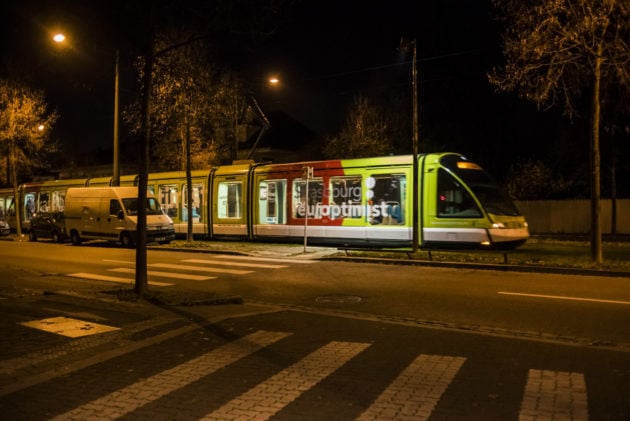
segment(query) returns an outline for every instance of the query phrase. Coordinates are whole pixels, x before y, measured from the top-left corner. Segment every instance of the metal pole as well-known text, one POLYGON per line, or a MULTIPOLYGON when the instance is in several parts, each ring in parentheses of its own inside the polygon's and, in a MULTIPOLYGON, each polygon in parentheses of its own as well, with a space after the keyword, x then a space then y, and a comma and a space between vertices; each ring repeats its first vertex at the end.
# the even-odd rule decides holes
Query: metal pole
POLYGON ((115 57, 115 69, 114 92, 114 111, 113 134, 113 169, 112 186, 119 186, 120 184, 119 148, 119 50, 116 50, 115 57))
POLYGON ((420 228, 418 222, 420 181, 418 175, 418 101, 417 96, 418 92, 417 79, 417 54, 416 39, 414 39, 413 44, 412 78, 413 102, 413 160, 412 170, 413 172, 413 191, 412 198, 413 202, 412 223, 412 228, 413 232, 412 237, 412 249, 414 253, 418 251, 419 245, 419 230, 420 228))
POLYGON ((308 209, 309 205, 308 203, 309 181, 309 174, 308 167, 305 168, 307 168, 306 172, 307 174, 305 187, 306 185, 305 204, 305 209, 304 230, 304 245, 303 252, 306 253, 307 251, 307 238, 308 216, 308 209))

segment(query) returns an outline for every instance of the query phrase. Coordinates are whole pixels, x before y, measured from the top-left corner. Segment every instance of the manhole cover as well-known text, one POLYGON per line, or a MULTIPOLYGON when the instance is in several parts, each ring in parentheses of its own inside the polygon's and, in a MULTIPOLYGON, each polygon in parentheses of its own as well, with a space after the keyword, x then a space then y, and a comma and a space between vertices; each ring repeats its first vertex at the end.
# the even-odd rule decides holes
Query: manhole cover
POLYGON ((328 295, 324 296, 317 297, 315 301, 322 304, 350 304, 362 302, 362 298, 358 296, 348 295, 328 295))

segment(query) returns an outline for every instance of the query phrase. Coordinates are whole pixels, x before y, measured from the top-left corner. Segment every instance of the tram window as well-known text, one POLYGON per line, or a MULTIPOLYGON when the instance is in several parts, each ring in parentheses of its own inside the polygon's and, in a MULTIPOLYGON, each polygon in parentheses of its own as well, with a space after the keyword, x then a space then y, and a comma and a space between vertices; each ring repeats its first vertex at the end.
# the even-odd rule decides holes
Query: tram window
POLYGON ((5 213, 6 211, 6 216, 15 216, 15 211, 14 198, 13 196, 9 196, 6 200, 6 208, 5 213))
POLYGON ((33 216, 36 211, 35 204, 35 194, 33 193, 28 193, 25 195, 24 202, 24 210, 26 218, 26 220, 30 220, 33 216))
POLYGON ((49 193, 47 192, 40 192, 39 196, 38 211, 39 212, 48 212, 50 211, 49 204, 50 206, 50 201, 49 193))
POLYGON ((159 196, 158 200, 162 209, 169 217, 174 218, 178 217, 178 186, 174 184, 167 185, 158 185, 159 192, 159 196))
POLYGON ((368 219, 371 224, 381 224, 394 225, 404 223, 404 214, 406 194, 406 179, 405 175, 399 174, 377 174, 369 176, 366 180, 366 196, 368 201, 369 209, 368 219))
POLYGON ((363 216, 361 203, 362 199, 362 176, 354 176, 352 177, 331 177, 330 181, 329 202, 331 206, 337 207, 342 206, 346 210, 336 212, 332 209, 330 212, 333 219, 335 214, 343 215, 344 218, 360 218, 363 216))
MULTIPOLYGON (((203 196, 203 184, 192 184, 192 200, 193 222, 199 222, 201 217, 202 207, 201 205, 203 196)), ((182 201, 183 205, 182 214, 182 220, 187 222, 188 218, 187 203, 188 198, 187 189, 187 185, 184 185, 182 189, 182 201)))
POLYGON ((439 168, 438 177, 438 194, 437 201, 438 217, 451 218, 478 218, 483 216, 472 197, 465 188, 446 171, 439 168))
POLYGON ((50 207, 52 212, 63 211, 64 211, 65 205, 65 191, 52 191, 51 196, 50 207))
MULTIPOLYGON (((320 219, 321 217, 320 206, 322 203, 323 183, 321 178, 308 180, 308 217, 320 219)), ((305 210, 305 206, 307 194, 307 180, 301 179, 297 179, 293 181, 293 202, 292 206, 294 218, 304 218, 306 213, 305 210)))
POLYGON ((241 182, 218 182, 218 199, 217 210, 218 218, 234 218, 236 219, 241 218, 242 184, 241 182))
POLYGON ((266 180, 259 183, 259 223, 264 224, 282 224, 286 223, 285 217, 286 213, 285 198, 286 184, 286 180, 266 180))

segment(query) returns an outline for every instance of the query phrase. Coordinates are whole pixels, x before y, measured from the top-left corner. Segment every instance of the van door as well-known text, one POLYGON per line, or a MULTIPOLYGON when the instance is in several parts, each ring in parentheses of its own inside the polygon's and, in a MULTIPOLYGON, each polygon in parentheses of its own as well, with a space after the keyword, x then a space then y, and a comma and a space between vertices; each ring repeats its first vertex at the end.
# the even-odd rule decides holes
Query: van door
POLYGON ((97 198, 83 198, 80 203, 81 220, 80 231, 81 236, 90 237, 98 236, 100 229, 100 220, 99 216, 100 212, 100 200, 97 198))
POLYGON ((117 198, 111 198, 109 199, 102 199, 102 211, 101 230, 104 236, 113 240, 118 240, 120 233, 125 227, 125 221, 122 206, 117 198))

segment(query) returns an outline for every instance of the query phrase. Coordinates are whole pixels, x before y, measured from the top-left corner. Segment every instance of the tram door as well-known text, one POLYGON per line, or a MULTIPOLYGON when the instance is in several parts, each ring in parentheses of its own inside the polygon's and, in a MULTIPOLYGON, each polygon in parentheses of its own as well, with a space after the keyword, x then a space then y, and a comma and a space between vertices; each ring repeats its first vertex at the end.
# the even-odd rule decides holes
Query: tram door
POLYGON ((212 198, 213 224, 212 229, 213 235, 220 236, 242 236, 244 237, 248 235, 247 221, 247 206, 246 197, 248 189, 247 182, 247 171, 238 171, 238 168, 232 167, 243 167, 242 165, 218 169, 213 178, 212 189, 212 198), (230 169, 237 169, 237 171, 230 173, 230 169))

